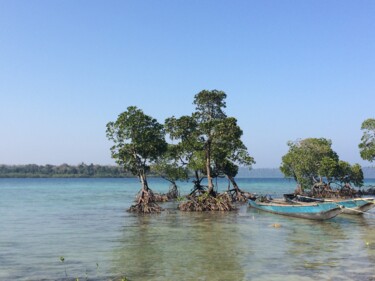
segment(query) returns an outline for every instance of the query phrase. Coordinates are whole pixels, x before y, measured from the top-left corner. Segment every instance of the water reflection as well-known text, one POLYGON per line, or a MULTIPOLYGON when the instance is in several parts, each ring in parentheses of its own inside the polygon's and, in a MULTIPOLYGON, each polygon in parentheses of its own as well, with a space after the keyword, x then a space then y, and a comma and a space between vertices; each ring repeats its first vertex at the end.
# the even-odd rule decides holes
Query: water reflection
MULTIPOLYGON (((374 280, 375 280, 375 212, 371 211, 363 216, 359 216, 362 222, 362 226, 363 225, 367 227, 363 227, 363 231, 361 233, 361 241, 364 248, 364 254, 366 259, 366 263, 370 264, 373 266, 368 269, 367 270, 374 280)), ((361 268, 363 268, 362 265, 361 268)), ((363 270, 366 271, 366 269, 363 270)))
MULTIPOLYGON (((375 237, 373 220, 359 216, 349 216, 341 215, 331 220, 322 222, 291 218, 261 212, 250 209, 249 213, 253 214, 255 222, 255 228, 260 230, 249 229, 253 239, 249 243, 256 254, 256 262, 251 264, 253 273, 261 275, 272 280, 372 280, 375 276, 375 253, 370 244, 365 249, 363 240, 374 241, 375 237), (279 224, 280 228, 271 227, 275 223, 279 224), (262 237, 258 233, 263 233, 262 237), (263 275, 267 272, 267 276, 263 275)), ((264 280, 261 276, 253 280, 264 280)))
MULTIPOLYGON (((242 206, 238 212, 228 213, 199 214, 178 212, 173 204, 162 205, 168 211, 160 215, 146 216, 134 216, 124 211, 134 201, 134 192, 138 187, 138 182, 124 190, 124 183, 134 182, 127 179, 85 180, 64 180, 54 179, 32 180, 12 180, 13 185, 8 187, 10 180, 0 181, 1 194, 0 199, 0 280, 65 280, 64 265, 71 280, 75 278, 92 280, 120 280, 121 272, 132 281, 155 280, 294 280, 302 281, 321 280, 375 280, 375 209, 362 216, 340 216, 325 222, 317 222, 280 216, 262 212, 242 206), (59 259, 60 255, 65 257, 65 265, 59 259), (273 227, 276 223, 281 227, 273 227)), ((265 179, 262 188, 284 192, 284 186, 265 179)), ((243 186, 248 190, 253 190, 252 186, 243 186)), ((187 184, 186 190, 191 190, 187 184)))
POLYGON ((290 259, 291 269, 295 274, 314 277, 319 276, 323 278, 329 276, 333 268, 340 266, 345 257, 340 250, 348 240, 348 237, 342 224, 335 221, 334 219, 330 221, 305 221, 296 225, 293 225, 290 235, 288 235, 286 245, 288 245, 288 254, 291 258, 290 259))
POLYGON ((346 280, 368 280, 374 277, 375 245, 374 221, 360 216, 340 216, 332 220, 320 222, 286 217, 255 211, 244 206, 237 212, 229 213, 188 213, 172 211, 156 216, 127 216, 117 248, 113 253, 113 264, 112 273, 118 277, 121 272, 131 280, 176 280, 176 277, 183 277, 183 280, 346 280))
POLYGON ((113 274, 123 273, 132 280, 175 280, 177 276, 183 276, 183 280, 245 280, 244 272, 238 258, 238 253, 242 251, 241 240, 236 220, 237 214, 222 214, 218 213, 210 214, 194 213, 171 212, 157 216, 140 216, 132 217, 132 222, 124 226, 119 248, 114 251, 114 261, 113 274))

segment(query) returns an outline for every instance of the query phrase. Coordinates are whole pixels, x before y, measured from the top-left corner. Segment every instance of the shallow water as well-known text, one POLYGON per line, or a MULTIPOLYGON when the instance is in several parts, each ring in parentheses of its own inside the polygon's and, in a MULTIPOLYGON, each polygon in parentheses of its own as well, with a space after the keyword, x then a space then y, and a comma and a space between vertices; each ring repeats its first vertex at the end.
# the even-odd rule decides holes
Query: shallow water
MULTIPOLYGON (((160 215, 144 216, 130 214, 124 211, 131 205, 140 184, 134 179, 0 179, 0 280, 59 280, 80 278, 80 280, 117 280, 124 275, 130 280, 375 280, 375 209, 362 216, 341 215, 328 221, 321 222, 285 217, 257 211, 246 206, 240 207, 238 211, 229 213, 185 213, 177 211, 175 202, 161 205, 167 210, 160 215), (59 261, 61 256, 65 258, 64 262, 59 261), (280 223, 280 227, 272 226, 280 223)), ((276 196, 293 191, 295 183, 280 179, 239 179, 238 183, 243 190, 276 196)), ((168 183, 158 179, 150 179, 150 187, 157 191, 167 191, 168 183)), ((180 183, 181 194, 189 192, 192 183, 180 183)), ((219 181, 219 189, 226 189, 227 182, 219 181)))

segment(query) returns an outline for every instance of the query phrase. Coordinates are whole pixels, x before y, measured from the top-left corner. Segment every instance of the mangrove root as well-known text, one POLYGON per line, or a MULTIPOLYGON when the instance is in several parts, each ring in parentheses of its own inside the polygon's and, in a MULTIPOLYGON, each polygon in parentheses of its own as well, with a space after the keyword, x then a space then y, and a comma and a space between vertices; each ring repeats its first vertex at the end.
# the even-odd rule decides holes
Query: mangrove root
POLYGON ((196 212, 211 211, 232 211, 237 209, 232 205, 232 201, 229 195, 226 193, 219 194, 215 197, 206 193, 199 196, 190 196, 187 201, 181 202, 178 207, 181 211, 193 212, 198 211, 196 212))
POLYGON ((139 204, 132 205, 128 210, 128 212, 139 213, 146 213, 150 214, 151 213, 159 213, 164 210, 157 204, 155 203, 147 203, 149 204, 141 203, 137 203, 139 204))
POLYGON ((248 202, 249 199, 255 199, 255 195, 249 192, 240 191, 240 190, 233 189, 228 191, 231 197, 233 202, 237 202, 244 203, 248 202))
POLYGON ((142 189, 138 195, 137 198, 137 204, 131 206, 128 210, 128 212, 141 213, 160 213, 163 209, 156 203, 155 196, 151 190, 142 189))
POLYGON ((169 190, 168 193, 164 194, 155 193, 154 196, 156 202, 165 202, 176 199, 179 197, 179 193, 178 189, 176 185, 172 185, 169 190))

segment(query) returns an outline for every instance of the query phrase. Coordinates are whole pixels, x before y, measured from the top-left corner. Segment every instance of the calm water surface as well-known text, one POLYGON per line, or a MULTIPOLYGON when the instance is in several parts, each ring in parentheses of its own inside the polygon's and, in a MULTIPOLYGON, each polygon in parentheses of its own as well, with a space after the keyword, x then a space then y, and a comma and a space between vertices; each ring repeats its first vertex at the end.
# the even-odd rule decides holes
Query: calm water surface
MULTIPOLYGON (((374 209, 364 216, 341 215, 329 221, 319 222, 285 217, 257 211, 246 206, 240 207, 238 211, 229 213, 184 213, 177 211, 175 202, 161 205, 167 210, 160 215, 144 216, 130 214, 124 211, 131 205, 140 184, 134 179, 0 179, 0 280, 76 280, 117 280, 124 275, 130 280, 375 280, 375 214, 374 209), (64 264, 59 260, 62 255, 65 259, 64 264), (276 229, 272 224, 281 224, 276 229)), ((238 183, 243 190, 276 196, 293 191, 295 183, 280 179, 239 179, 238 183)), ((166 192, 169 184, 159 179, 152 179, 149 184, 154 190, 166 192)), ((191 183, 179 183, 182 195, 190 191, 191 183)), ((227 182, 218 182, 219 189, 226 189, 227 182)))

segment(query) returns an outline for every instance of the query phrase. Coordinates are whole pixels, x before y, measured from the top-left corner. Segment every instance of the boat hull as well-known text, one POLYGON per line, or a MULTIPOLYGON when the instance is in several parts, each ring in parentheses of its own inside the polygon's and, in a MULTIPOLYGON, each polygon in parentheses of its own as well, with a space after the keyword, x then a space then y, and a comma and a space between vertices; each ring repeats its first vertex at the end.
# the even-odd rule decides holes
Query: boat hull
POLYGON ((344 214, 357 215, 361 215, 371 209, 375 207, 374 201, 370 199, 354 199, 350 200, 344 200, 336 201, 336 203, 344 207, 345 207, 343 211, 344 214))
POLYGON ((285 194, 284 196, 286 200, 292 203, 298 204, 302 204, 305 202, 333 202, 339 205, 344 207, 343 212, 345 214, 356 215, 360 215, 371 209, 375 207, 375 202, 373 198, 363 198, 341 199, 331 199, 315 198, 304 196, 295 196, 292 194, 285 194))
POLYGON ((325 203, 299 204, 288 204, 266 203, 260 203, 250 200, 249 201, 249 205, 254 208, 264 211, 276 214, 287 216, 307 219, 320 220, 325 220, 330 219, 338 215, 343 212, 343 208, 335 203, 325 203))

